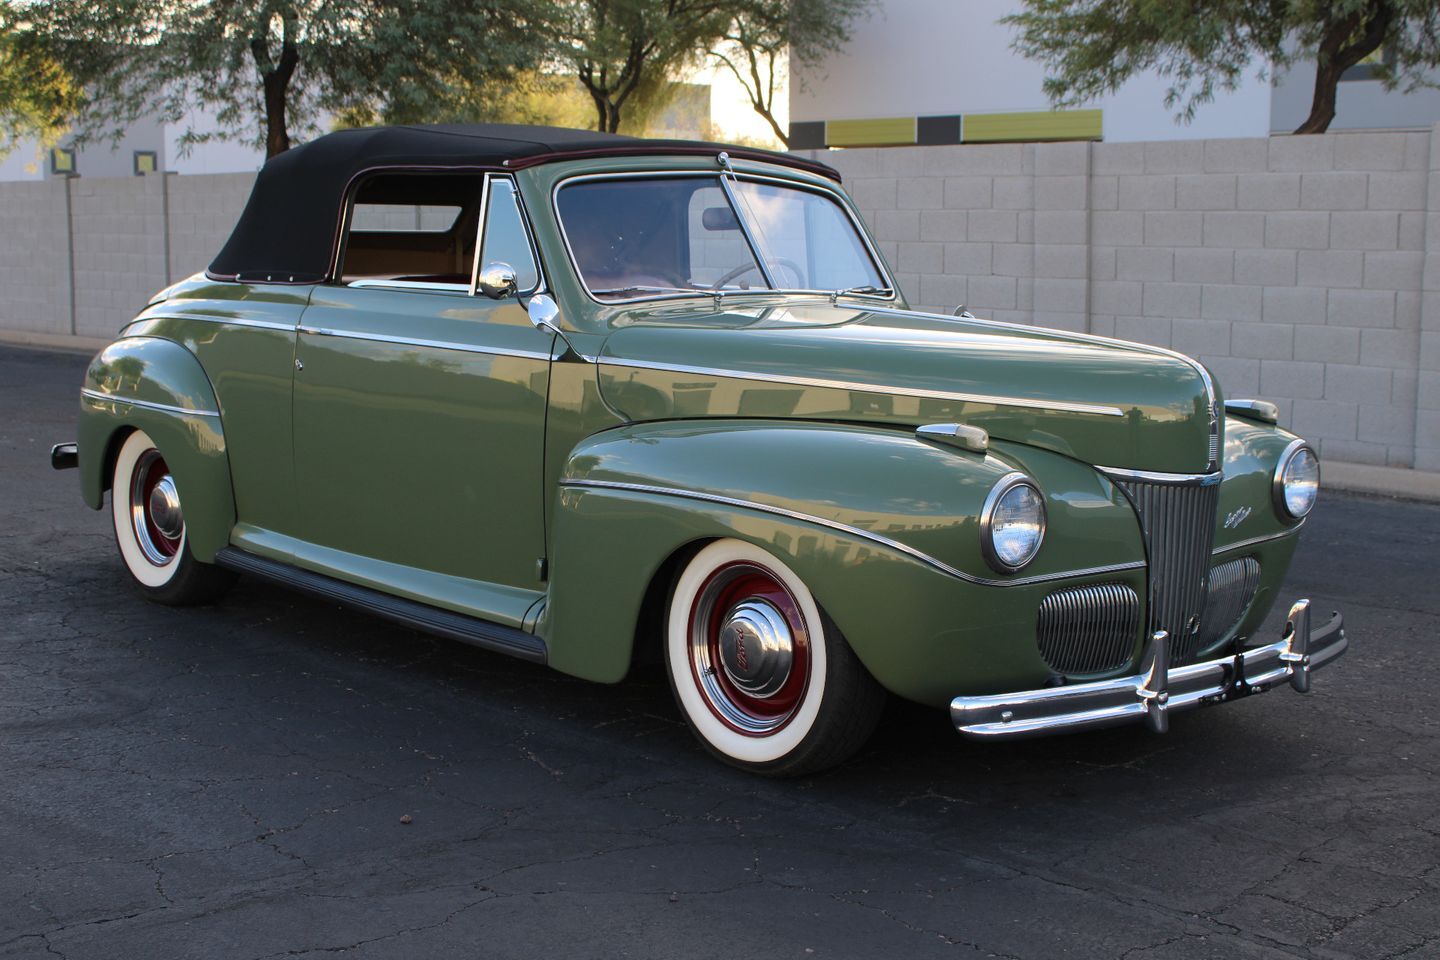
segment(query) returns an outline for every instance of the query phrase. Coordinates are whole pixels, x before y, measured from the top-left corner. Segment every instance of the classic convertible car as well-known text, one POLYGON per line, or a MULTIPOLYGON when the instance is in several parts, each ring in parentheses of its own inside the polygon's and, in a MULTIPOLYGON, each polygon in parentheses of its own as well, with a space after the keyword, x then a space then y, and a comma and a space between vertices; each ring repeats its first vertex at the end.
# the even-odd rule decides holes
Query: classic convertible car
POLYGON ((813 772, 849 757, 874 729, 886 692, 946 709, 963 735, 994 740, 1138 721, 1164 732, 1171 712, 1288 685, 1306 691, 1311 673, 1346 649, 1340 616, 1314 623, 1307 600, 1293 605, 1282 637, 1257 637, 1319 490, 1315 450, 1278 426, 1273 404, 1225 399, 1204 366, 1164 348, 910 309, 831 168, 794 156, 707 144, 511 126, 373 128, 332 133, 267 162, 231 238, 206 272, 162 290, 91 364, 82 393, 77 441, 51 452, 56 468, 78 465, 85 502, 101 510, 108 489, 120 556, 144 595, 170 605, 214 600, 240 571, 598 682, 620 682, 638 657, 663 658, 680 710, 704 746, 732 765, 773 775, 813 772))

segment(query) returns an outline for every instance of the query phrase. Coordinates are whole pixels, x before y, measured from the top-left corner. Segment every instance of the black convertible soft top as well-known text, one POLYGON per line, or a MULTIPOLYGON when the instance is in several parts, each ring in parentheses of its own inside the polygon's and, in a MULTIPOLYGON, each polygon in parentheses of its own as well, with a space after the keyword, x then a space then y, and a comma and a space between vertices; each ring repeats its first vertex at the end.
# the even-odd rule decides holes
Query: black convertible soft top
POLYGON ((667 154, 672 155, 716 155, 723 149, 737 158, 775 163, 814 172, 838 181, 840 175, 828 166, 783 153, 697 141, 644 139, 582 130, 503 124, 400 126, 348 129, 325 135, 270 159, 260 171, 250 197, 230 237, 206 273, 214 279, 310 284, 327 279, 348 187, 363 172, 382 168, 479 169, 512 170, 548 161, 596 156, 667 154))

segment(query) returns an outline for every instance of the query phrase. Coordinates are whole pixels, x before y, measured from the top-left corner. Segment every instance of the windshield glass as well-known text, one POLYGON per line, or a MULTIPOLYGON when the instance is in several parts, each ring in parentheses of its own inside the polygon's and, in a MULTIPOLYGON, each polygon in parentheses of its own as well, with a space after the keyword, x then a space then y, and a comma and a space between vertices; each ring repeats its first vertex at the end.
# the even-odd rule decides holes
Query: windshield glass
POLYGON ((845 212, 829 197, 775 184, 743 181, 733 184, 740 208, 777 286, 788 288, 832 290, 866 287, 882 288, 884 282, 845 212))
POLYGON ((597 299, 616 300, 680 294, 772 289, 801 290, 883 289, 884 280, 847 213, 829 196, 793 187, 740 181, 738 215, 718 177, 655 177, 586 180, 563 187, 557 197, 558 214, 582 280, 597 299), (739 218, 744 216, 769 271, 761 267, 739 218))

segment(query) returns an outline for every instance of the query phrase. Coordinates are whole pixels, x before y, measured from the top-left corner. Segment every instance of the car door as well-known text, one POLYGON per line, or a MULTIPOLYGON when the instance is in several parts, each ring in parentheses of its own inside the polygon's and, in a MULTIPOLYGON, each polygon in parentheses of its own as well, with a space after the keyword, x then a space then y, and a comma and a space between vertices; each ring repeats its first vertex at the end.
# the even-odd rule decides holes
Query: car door
POLYGON ((495 174, 445 186, 404 184, 390 174, 391 182, 368 190, 363 183, 350 206, 338 282, 317 288, 301 320, 297 344, 293 412, 297 497, 305 539, 315 552, 295 559, 403 595, 518 625, 540 586, 537 561, 544 554, 542 475, 544 425, 552 338, 533 327, 518 296, 490 299, 474 289, 475 247, 488 259, 513 264, 522 296, 542 289, 538 263, 513 179, 495 174), (464 589, 469 580, 495 585, 482 604, 464 589), (424 228, 429 220, 443 227, 455 209, 455 222, 446 231, 424 228), (413 222, 416 236, 401 236, 413 222))

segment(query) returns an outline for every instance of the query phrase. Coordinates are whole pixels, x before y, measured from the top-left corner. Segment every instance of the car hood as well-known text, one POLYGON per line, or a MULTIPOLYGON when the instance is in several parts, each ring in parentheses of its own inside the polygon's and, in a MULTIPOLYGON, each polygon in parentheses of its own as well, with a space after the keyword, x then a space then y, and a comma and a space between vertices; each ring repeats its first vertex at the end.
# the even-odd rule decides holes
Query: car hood
POLYGON ((1220 406, 1207 372, 1188 358, 1155 348, 1050 330, 920 313, 817 303, 779 307, 704 307, 675 302, 616 311, 609 319, 611 331, 597 355, 601 393, 627 418, 639 420, 714 417, 753 417, 881 423, 907 427, 940 422, 961 422, 982 427, 995 437, 1054 450, 1096 465, 1169 472, 1204 472, 1212 466, 1211 436, 1220 406))

